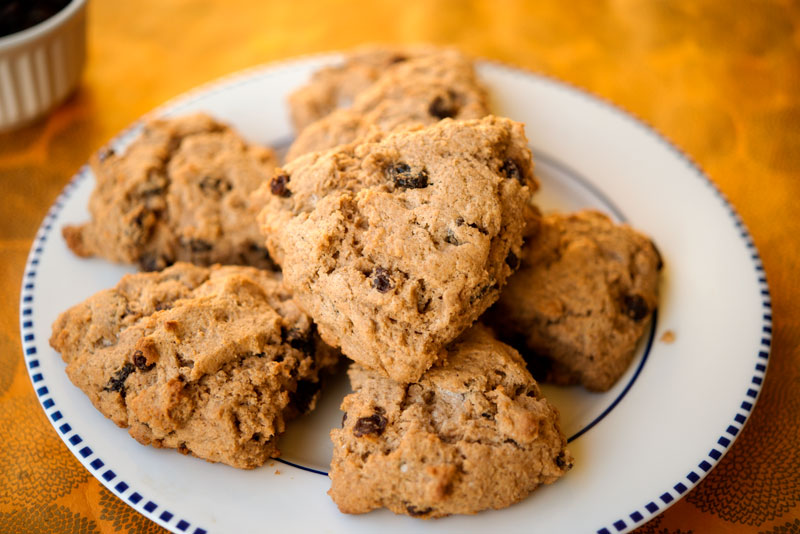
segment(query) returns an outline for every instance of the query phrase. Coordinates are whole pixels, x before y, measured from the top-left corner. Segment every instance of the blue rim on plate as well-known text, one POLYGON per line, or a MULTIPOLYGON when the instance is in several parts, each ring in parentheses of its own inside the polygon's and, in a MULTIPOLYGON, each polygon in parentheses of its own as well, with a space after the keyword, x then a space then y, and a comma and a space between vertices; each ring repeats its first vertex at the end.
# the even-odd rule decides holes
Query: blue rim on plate
MULTIPOLYGON (((637 509, 607 525, 596 529, 597 534, 608 534, 627 531, 654 517, 679 499, 704 478, 728 450, 748 419, 759 396, 768 364, 772 334, 772 318, 770 294, 763 265, 752 238, 740 217, 727 199, 694 161, 653 127, 629 111, 584 89, 546 75, 494 61, 483 61, 530 76, 534 76, 610 108, 660 143, 686 163, 696 176, 708 186, 726 209, 750 253, 762 300, 762 334, 753 374, 734 416, 704 458, 682 478, 637 509)), ((72 428, 67 417, 59 409, 49 389, 40 365, 37 344, 33 331, 33 315, 35 282, 45 244, 51 233, 54 221, 80 181, 88 176, 89 168, 85 164, 64 188, 39 227, 26 263, 20 298, 20 327, 23 352, 27 370, 38 399, 47 416, 70 451, 106 488, 143 515, 164 527, 174 531, 207 534, 208 530, 174 514, 150 499, 121 479, 72 428)), ((209 94, 233 89, 241 85, 258 81, 273 74, 274 68, 314 57, 306 56, 281 62, 258 66, 226 76, 196 88, 166 103, 146 116, 153 116, 168 110, 179 112, 181 107, 209 94)), ((617 398, 601 415, 569 439, 576 439, 607 415, 627 393, 644 365, 655 335, 655 314, 644 356, 631 380, 617 398)), ((622 214, 594 183, 582 177, 583 185, 604 201, 618 219, 624 220, 622 214)), ((131 139, 138 131, 142 121, 138 121, 111 140, 116 146, 131 139)), ((277 459, 282 463, 320 474, 324 472, 277 459)), ((544 159, 548 155, 539 153, 537 157, 544 159)), ((559 167, 566 168, 563 163, 556 162, 559 167)))

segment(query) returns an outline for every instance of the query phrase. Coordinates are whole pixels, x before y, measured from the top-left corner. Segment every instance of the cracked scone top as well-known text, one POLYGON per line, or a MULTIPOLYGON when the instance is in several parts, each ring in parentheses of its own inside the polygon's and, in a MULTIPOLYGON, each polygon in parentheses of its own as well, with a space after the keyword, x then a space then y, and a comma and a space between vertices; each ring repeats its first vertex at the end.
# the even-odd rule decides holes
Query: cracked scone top
POLYGON ((416 125, 431 125, 447 117, 458 120, 482 118, 489 114, 488 95, 485 88, 476 77, 472 60, 458 51, 446 49, 436 53, 409 59, 389 69, 378 78, 375 83, 357 95, 352 105, 345 109, 339 109, 311 124, 301 131, 287 153, 287 162, 305 153, 317 151, 352 142, 364 137, 374 130, 390 132, 416 125))
POLYGON ((270 149, 248 145, 229 127, 202 113, 177 118, 152 120, 144 125, 142 132, 122 154, 102 150, 92 158, 91 163, 97 183, 89 202, 90 222, 77 226, 65 226, 63 233, 69 247, 80 256, 99 256, 116 262, 137 264, 144 270, 158 270, 177 261, 186 261, 201 265, 221 264, 242 264, 265 268, 275 267, 263 246, 249 201, 249 194, 270 177, 278 161, 270 149))
POLYGON ((323 339, 356 361, 405 383, 416 380, 443 354, 443 348, 474 322, 496 299, 508 276, 517 268, 530 193, 536 186, 523 126, 508 119, 489 117, 480 120, 456 121, 446 119, 433 126, 389 135, 382 139, 306 155, 277 170, 273 179, 256 193, 255 200, 265 206, 258 217, 270 252, 283 268, 284 278, 299 305, 314 318, 323 339))
POLYGON ((66 371, 71 381, 85 393, 97 409, 143 444, 172 448, 215 462, 221 462, 240 468, 253 468, 278 455, 277 439, 289 419, 314 407, 320 371, 335 364, 337 353, 319 341, 310 318, 298 309, 280 281, 280 275, 247 267, 234 266, 205 268, 181 262, 160 272, 126 275, 114 289, 102 291, 62 314, 54 324, 50 342, 67 364, 66 371))
POLYGON ((438 363, 417 382, 409 384, 397 383, 357 364, 352 364, 349 373, 354 393, 345 398, 341 407, 345 414, 342 428, 331 431, 334 451, 330 474, 332 484, 329 493, 343 513, 364 513, 383 506, 396 513, 426 518, 475 513, 490 508, 499 509, 519 501, 540 485, 554 482, 572 466, 572 460, 558 422, 558 411, 543 397, 519 354, 510 347, 496 340, 486 327, 475 325, 449 347, 446 361, 438 363))
POLYGON ((543 217, 526 242, 519 271, 509 279, 508 285, 497 303, 484 317, 506 341, 515 345, 528 359, 534 374, 547 381, 562 384, 580 384, 593 391, 607 391, 628 368, 657 303, 658 281, 661 259, 652 241, 625 225, 617 225, 602 213, 587 210, 571 214, 552 214, 543 217))

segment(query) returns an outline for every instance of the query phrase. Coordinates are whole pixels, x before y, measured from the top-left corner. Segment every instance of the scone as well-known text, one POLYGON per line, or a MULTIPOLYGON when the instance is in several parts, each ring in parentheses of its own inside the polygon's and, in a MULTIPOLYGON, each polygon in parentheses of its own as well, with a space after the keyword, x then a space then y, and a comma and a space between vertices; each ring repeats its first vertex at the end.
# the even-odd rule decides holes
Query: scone
POLYGON ((367 135, 374 129, 386 132, 391 132, 414 125, 429 125, 445 118, 461 120, 482 118, 490 113, 486 88, 476 78, 472 60, 458 51, 446 49, 437 53, 411 58, 388 69, 370 86, 357 95, 351 107, 337 110, 309 125, 301 131, 287 153, 287 161, 307 153, 326 149, 355 141, 367 135))
POLYGON ((329 493, 342 512, 358 514, 385 506, 395 513, 425 518, 433 518, 453 514, 469 514, 492 508, 499 509, 520 501, 540 485, 554 482, 572 467, 572 459, 560 428, 558 411, 542 395, 519 354, 510 347, 496 340, 484 326, 476 325, 449 347, 446 361, 436 364, 417 382, 409 384, 397 383, 357 364, 351 366, 349 373, 354 393, 345 398, 341 407, 345 414, 342 428, 330 432, 335 448, 329 477, 332 483, 329 493))
POLYGON ((322 338, 354 360, 401 382, 413 382, 443 354, 444 347, 466 329, 496 300, 508 276, 517 268, 527 207, 532 190, 536 189, 530 154, 522 125, 507 119, 492 117, 470 121, 444 120, 434 126, 390 135, 381 140, 344 146, 298 158, 276 172, 276 176, 256 193, 254 201, 264 206, 259 218, 270 254, 282 265, 285 280, 300 306, 317 322, 322 338))
POLYGON ((546 215, 523 249, 522 266, 511 279, 496 305, 485 315, 485 320, 495 328, 503 339, 518 348, 528 359, 536 377, 559 384, 581 384, 591 391, 607 391, 628 368, 657 302, 659 272, 663 263, 652 241, 625 225, 618 225, 597 211, 584 211, 566 215, 546 215))
POLYGON ((79 256, 99 256, 116 262, 137 264, 144 270, 158 270, 177 261, 186 261, 201 265, 218 263, 251 265, 262 268, 275 268, 261 242, 254 214, 250 209, 249 194, 269 178, 278 160, 272 150, 247 144, 230 128, 206 115, 198 114, 173 119, 153 120, 145 124, 142 133, 122 155, 103 150, 91 159, 91 163, 97 183, 89 202, 91 221, 82 225, 65 227, 62 232, 69 246, 79 256))
POLYGON ((288 99, 290 114, 295 131, 299 133, 310 124, 331 113, 336 109, 350 106, 357 95, 375 82, 387 69, 411 59, 437 54, 447 49, 426 45, 386 46, 367 45, 348 52, 340 64, 325 67, 315 72, 307 84, 293 92, 288 99))
POLYGON ((115 288, 103 291, 62 314, 54 324, 50 343, 63 357, 70 380, 85 392, 97 409, 143 444, 172 448, 214 462, 222 462, 238 468, 252 468, 263 464, 268 458, 278 456, 277 438, 284 430, 286 421, 314 407, 321 370, 336 364, 337 353, 318 340, 312 321, 296 307, 277 274, 248 267, 233 266, 205 268, 181 262, 160 272, 124 276, 115 288))

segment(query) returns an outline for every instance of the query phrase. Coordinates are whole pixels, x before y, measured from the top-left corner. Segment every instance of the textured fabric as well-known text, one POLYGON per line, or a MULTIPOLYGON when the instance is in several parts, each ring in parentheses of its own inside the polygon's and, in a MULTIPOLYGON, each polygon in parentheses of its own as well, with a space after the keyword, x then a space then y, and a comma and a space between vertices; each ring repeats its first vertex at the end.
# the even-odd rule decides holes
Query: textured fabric
POLYGON ((79 91, 47 119, 12 134, 0 135, 0 487, 0 532, 163 532, 110 494, 74 459, 45 418, 23 367, 18 329, 18 297, 25 259, 38 225, 61 188, 92 152, 145 112, 193 86, 244 67, 307 53, 344 48, 371 41, 449 43, 474 54, 504 61, 552 75, 589 90, 635 113, 665 134, 702 166, 741 214, 761 252, 773 298, 773 351, 762 395, 749 423, 718 467, 686 497, 639 530, 643 533, 779 533, 800 532, 800 425, 800 283, 795 268, 800 262, 800 218, 794 202, 800 195, 800 26, 800 7, 793 2, 689 0, 676 1, 612 0, 569 3, 558 1, 461 2, 456 0, 354 1, 347 3, 295 0, 291 2, 192 0, 122 2, 95 0, 89 2, 88 65, 79 91))

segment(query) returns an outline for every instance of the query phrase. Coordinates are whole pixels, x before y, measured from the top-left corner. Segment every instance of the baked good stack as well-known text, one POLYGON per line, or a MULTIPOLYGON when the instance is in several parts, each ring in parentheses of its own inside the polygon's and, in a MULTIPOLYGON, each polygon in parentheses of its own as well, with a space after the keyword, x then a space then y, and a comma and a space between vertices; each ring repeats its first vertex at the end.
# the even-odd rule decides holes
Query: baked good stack
POLYGON ((361 513, 382 507, 414 517, 431 518, 509 506, 562 476, 573 466, 556 408, 544 397, 530 370, 546 381, 607 391, 627 368, 655 306, 661 258, 650 240, 596 212, 541 215, 531 200, 538 187, 523 124, 490 115, 488 92, 476 75, 472 60, 454 49, 420 47, 359 49, 337 66, 322 69, 288 100, 298 134, 282 166, 270 149, 248 145, 227 126, 201 114, 151 122, 123 155, 102 152, 92 161, 98 184, 90 202, 92 222, 63 230, 74 252, 135 264, 152 272, 126 276, 114 289, 102 292, 66 312, 54 323, 51 343, 67 362, 67 373, 101 411, 142 443, 164 446, 237 467, 252 468, 279 454, 279 436, 288 421, 314 408, 319 390, 339 360, 352 360, 348 372, 354 393, 344 398, 342 427, 332 429, 331 497, 344 513, 361 513))

